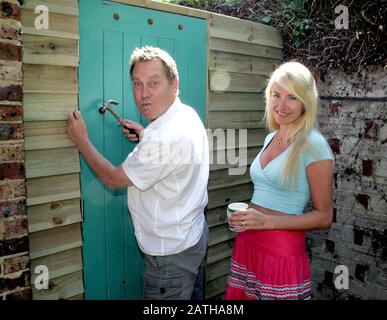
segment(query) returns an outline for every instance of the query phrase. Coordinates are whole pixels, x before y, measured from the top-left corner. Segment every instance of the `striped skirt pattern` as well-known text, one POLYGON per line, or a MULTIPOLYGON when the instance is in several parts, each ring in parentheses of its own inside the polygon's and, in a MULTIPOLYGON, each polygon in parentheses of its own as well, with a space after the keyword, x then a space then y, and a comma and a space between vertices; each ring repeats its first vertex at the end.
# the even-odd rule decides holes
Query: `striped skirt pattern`
POLYGON ((311 290, 310 267, 305 248, 305 233, 297 231, 277 230, 266 230, 262 231, 246 231, 238 234, 235 242, 231 261, 230 272, 225 296, 225 300, 307 300, 311 298, 311 290))

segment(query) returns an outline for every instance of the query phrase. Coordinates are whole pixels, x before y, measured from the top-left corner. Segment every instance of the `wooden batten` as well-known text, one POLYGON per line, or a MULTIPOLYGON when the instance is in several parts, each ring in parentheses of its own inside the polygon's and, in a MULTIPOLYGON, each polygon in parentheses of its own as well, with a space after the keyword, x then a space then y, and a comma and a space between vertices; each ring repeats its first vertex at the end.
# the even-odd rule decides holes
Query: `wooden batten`
POLYGON ((46 203, 63 200, 71 199, 80 197, 80 178, 78 173, 74 174, 69 174, 56 176, 46 177, 39 178, 27 179, 27 190, 28 194, 27 203, 28 206, 46 203))
MULTIPOLYGON (((48 267, 50 279, 54 279, 74 272, 80 271, 83 269, 82 260, 82 256, 81 247, 78 247, 71 249, 34 259, 31 263, 31 270, 35 270, 36 266, 43 265, 48 267)), ((31 275, 31 281, 34 283, 37 276, 34 272, 31 275)))
POLYGON ((25 150, 29 151, 32 150, 38 150, 53 149, 67 147, 73 147, 74 145, 68 136, 67 131, 67 121, 38 121, 36 122, 25 122, 25 150))
POLYGON ((78 102, 76 93, 24 93, 24 101, 23 105, 24 109, 24 121, 33 121, 62 120, 67 120, 70 112, 72 112, 78 108, 78 102))
POLYGON ((23 89, 25 93, 78 93, 77 76, 77 68, 73 67, 27 64, 23 64, 24 74, 24 82, 23 89))
POLYGON ((74 147, 70 147, 68 148, 59 148, 48 150, 36 150, 26 151, 25 157, 26 173, 26 178, 32 178, 52 176, 56 176, 71 173, 75 173, 80 172, 79 157, 78 150, 74 147))
POLYGON ((30 233, 54 228, 80 222, 82 221, 82 217, 80 204, 79 199, 68 199, 70 200, 56 201, 27 207, 27 211, 29 227, 29 231, 30 233))
MULTIPOLYGON (((58 37, 72 39, 79 39, 78 20, 77 16, 65 14, 60 14, 52 12, 49 13, 49 29, 37 29, 35 26, 35 20, 37 16, 34 12, 34 10, 22 9, 21 22, 23 26, 24 34, 30 34, 43 36, 58 37)), ((46 3, 43 1, 39 2, 44 5, 46 3)))
POLYGON ((72 224, 62 227, 35 232, 30 234, 30 253, 31 259, 33 259, 50 255, 56 253, 75 248, 82 246, 82 241, 80 225, 79 223, 75 223, 77 224, 72 224))
POLYGON ((282 58, 282 50, 279 48, 275 48, 267 46, 260 46, 255 44, 232 40, 213 37, 211 37, 209 44, 209 49, 216 51, 234 53, 243 55, 281 60, 282 58))
POLYGON ((217 51, 212 51, 210 55, 209 66, 209 70, 221 70, 229 72, 252 74, 262 75, 267 77, 274 71, 279 60, 268 59, 257 57, 247 56, 238 54, 221 52, 217 51))
POLYGON ((63 66, 78 66, 79 61, 78 50, 78 40, 72 39, 60 38, 26 34, 23 39, 23 63, 28 64, 54 65, 63 66))
POLYGON ((282 38, 280 32, 276 29, 270 26, 259 24, 245 20, 241 20, 236 18, 224 16, 216 14, 210 14, 209 23, 210 27, 209 32, 210 37, 238 41, 253 44, 278 48, 282 48, 282 38))
POLYGON ((83 279, 82 271, 77 271, 51 280, 49 284, 49 290, 39 290, 33 289, 33 293, 34 299, 39 300, 53 300, 68 299, 81 294, 84 292, 83 279))
POLYGON ((28 0, 23 2, 22 8, 25 9, 35 10, 35 8, 39 5, 45 5, 48 9, 49 12, 53 13, 57 13, 65 15, 77 16, 79 15, 78 4, 78 0, 47 0, 41 1, 43 0, 28 0))

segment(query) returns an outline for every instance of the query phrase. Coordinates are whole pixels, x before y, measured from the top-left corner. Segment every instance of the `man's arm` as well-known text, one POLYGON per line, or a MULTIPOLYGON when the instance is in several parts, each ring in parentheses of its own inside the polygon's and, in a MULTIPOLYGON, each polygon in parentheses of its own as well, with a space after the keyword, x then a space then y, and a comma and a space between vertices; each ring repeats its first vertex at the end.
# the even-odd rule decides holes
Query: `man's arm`
POLYGON ((88 134, 86 125, 79 111, 75 111, 69 115, 68 126, 68 132, 69 136, 91 169, 101 178, 103 182, 111 188, 115 189, 133 185, 132 181, 128 177, 121 166, 115 167, 97 151, 88 138, 88 134))

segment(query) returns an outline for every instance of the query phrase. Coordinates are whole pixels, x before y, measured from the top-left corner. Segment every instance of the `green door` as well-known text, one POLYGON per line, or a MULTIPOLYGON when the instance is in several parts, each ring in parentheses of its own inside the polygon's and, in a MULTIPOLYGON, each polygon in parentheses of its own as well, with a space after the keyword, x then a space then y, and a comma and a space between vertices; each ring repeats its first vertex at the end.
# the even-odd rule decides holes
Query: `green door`
MULTIPOLYGON (((133 48, 147 45, 158 46, 170 53, 176 60, 180 78, 180 97, 183 102, 194 107, 205 123, 206 90, 207 22, 204 20, 100 0, 79 0, 80 48, 79 87, 79 103, 80 109, 89 129, 89 138, 98 150, 117 167, 136 146, 125 138, 112 115, 107 112, 103 115, 97 111, 106 99, 114 99, 120 103, 114 108, 122 117, 147 124, 140 117, 134 102, 129 74, 129 58, 133 48)), ((142 292, 142 256, 135 239, 132 222, 127 207, 126 189, 112 190, 104 185, 81 158, 81 188, 83 203, 83 246, 85 299, 140 299, 142 292)))

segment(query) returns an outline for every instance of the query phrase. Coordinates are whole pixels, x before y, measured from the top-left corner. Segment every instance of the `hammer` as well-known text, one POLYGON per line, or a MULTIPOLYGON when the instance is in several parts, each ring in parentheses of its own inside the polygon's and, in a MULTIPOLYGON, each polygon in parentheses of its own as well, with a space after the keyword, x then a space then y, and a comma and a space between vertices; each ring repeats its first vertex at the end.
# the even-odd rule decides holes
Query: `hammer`
POLYGON ((137 133, 132 129, 127 127, 124 122, 122 118, 112 109, 112 105, 118 105, 118 102, 114 100, 111 99, 104 101, 104 105, 99 108, 99 112, 103 114, 104 114, 107 109, 115 118, 116 118, 123 128, 128 129, 130 134, 135 134, 138 139, 139 139, 139 137, 137 133))

